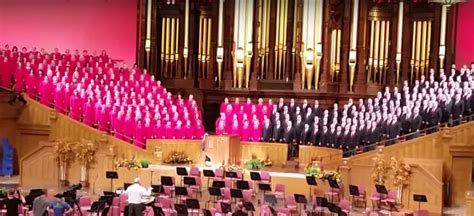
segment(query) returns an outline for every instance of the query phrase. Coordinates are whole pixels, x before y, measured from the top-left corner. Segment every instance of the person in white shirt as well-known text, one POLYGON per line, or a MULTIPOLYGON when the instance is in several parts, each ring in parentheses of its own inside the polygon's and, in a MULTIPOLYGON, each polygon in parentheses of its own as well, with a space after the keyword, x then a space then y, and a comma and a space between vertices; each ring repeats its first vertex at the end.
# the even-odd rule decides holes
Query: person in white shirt
POLYGON ((151 188, 147 190, 142 186, 140 184, 140 180, 138 177, 134 179, 134 183, 130 186, 129 186, 125 192, 128 196, 128 215, 131 216, 142 216, 142 210, 143 206, 142 201, 145 197, 146 196, 150 196, 151 192, 151 188))

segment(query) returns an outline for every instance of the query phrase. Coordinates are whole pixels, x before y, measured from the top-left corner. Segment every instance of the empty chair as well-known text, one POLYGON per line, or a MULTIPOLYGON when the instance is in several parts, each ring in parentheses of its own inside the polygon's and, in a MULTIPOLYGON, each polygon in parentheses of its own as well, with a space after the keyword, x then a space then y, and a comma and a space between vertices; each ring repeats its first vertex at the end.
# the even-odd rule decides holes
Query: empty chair
POLYGON ((252 191, 248 190, 242 190, 242 194, 243 196, 242 201, 247 202, 252 202, 252 191))
POLYGON ((292 212, 296 212, 297 210, 298 205, 296 201, 294 196, 288 196, 286 200, 286 208, 290 210, 292 212))
POLYGON ((90 197, 86 196, 82 196, 81 198, 80 196, 79 202, 79 206, 82 207, 90 207, 92 205, 92 201, 90 197))
POLYGON ((424 209, 420 209, 416 211, 415 212, 415 216, 429 216, 429 211, 424 209))
POLYGON ((217 180, 215 179, 219 180, 223 180, 225 178, 224 174, 224 170, 220 168, 219 168, 215 170, 215 175, 214 179, 217 180))
POLYGON ((356 204, 362 203, 365 209, 367 206, 366 194, 365 187, 361 185, 358 185, 357 188, 358 188, 359 196, 352 196, 353 200, 352 201, 353 205, 358 205, 356 204))
POLYGON ((125 208, 126 204, 127 206, 128 195, 126 194, 122 194, 118 197, 120 198, 119 201, 120 201, 119 204, 120 211, 123 212, 125 208))
POLYGON ((201 172, 198 167, 194 166, 190 168, 190 172, 189 175, 192 176, 197 177, 201 177, 201 172))
POLYGON ((267 184, 271 183, 271 177, 269 173, 270 172, 265 171, 261 171, 260 173, 261 181, 262 183, 266 183, 267 184))
POLYGON ((380 194, 376 192, 374 192, 370 198, 367 199, 370 200, 371 200, 372 204, 372 209, 375 209, 377 205, 378 210, 380 208, 380 204, 381 198, 380 194))
POLYGON ((159 194, 158 199, 158 200, 160 199, 171 198, 172 196, 172 187, 170 186, 163 186, 163 190, 162 193, 159 194))
POLYGON ((221 188, 221 191, 222 195, 219 199, 218 202, 223 202, 230 203, 231 201, 231 195, 230 188, 221 188))
POLYGON ((159 204, 163 211, 165 215, 166 216, 170 216, 175 214, 176 212, 173 208, 173 200, 170 198, 165 198, 161 200, 160 200, 159 204))
POLYGON ((226 189, 227 188, 232 188, 233 184, 232 180, 228 179, 225 179, 224 181, 226 189))
POLYGON ((347 214, 349 214, 350 210, 350 201, 345 199, 343 199, 338 203, 338 207, 340 207, 342 211, 346 213, 347 214))
POLYGON ((277 213, 277 216, 290 216, 291 214, 291 210, 287 208, 280 208, 277 213))
POLYGON ((328 192, 325 193, 325 194, 332 203, 334 200, 334 198, 338 198, 339 201, 340 189, 336 188, 330 188, 328 192))
POLYGON ((201 180, 201 178, 200 177, 194 176, 194 177, 196 184, 197 185, 191 185, 190 188, 192 188, 194 192, 198 192, 200 195, 201 198, 202 196, 201 180))
POLYGON ((278 183, 280 184, 276 184, 275 189, 276 190, 272 193, 278 198, 283 199, 285 198, 285 186, 286 185, 278 183))

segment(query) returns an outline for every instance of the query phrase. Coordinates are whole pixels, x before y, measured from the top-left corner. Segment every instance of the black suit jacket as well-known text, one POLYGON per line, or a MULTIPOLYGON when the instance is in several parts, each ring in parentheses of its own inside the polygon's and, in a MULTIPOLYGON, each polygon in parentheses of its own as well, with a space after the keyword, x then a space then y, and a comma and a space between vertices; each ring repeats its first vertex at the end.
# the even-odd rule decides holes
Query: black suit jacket
POLYGON ((273 129, 271 125, 269 125, 267 129, 265 126, 265 124, 262 128, 262 140, 266 142, 270 141, 270 140, 272 137, 272 129, 273 129))
POLYGON ((289 143, 293 143, 295 140, 295 129, 294 127, 290 127, 292 128, 288 130, 287 126, 285 129, 284 127, 283 136, 283 142, 289 143))
POLYGON ((281 142, 282 140, 283 131, 283 127, 281 125, 278 129, 275 125, 272 130, 272 139, 276 142, 281 142))

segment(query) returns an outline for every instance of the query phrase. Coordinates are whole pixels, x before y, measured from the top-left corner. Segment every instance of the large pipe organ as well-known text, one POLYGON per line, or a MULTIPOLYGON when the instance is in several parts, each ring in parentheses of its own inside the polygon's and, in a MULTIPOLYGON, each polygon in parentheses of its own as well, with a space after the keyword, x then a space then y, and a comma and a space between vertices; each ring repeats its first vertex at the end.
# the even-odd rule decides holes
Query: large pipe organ
POLYGON ((456 1, 399 0, 203 0, 138 0, 139 21, 137 58, 140 66, 146 67, 160 79, 171 87, 250 91, 282 90, 282 92, 306 92, 340 94, 351 92, 362 94, 371 94, 387 85, 396 85, 405 80, 412 82, 429 73, 430 68, 445 69, 453 62, 453 54, 446 34, 456 27, 449 23, 456 11, 456 1))

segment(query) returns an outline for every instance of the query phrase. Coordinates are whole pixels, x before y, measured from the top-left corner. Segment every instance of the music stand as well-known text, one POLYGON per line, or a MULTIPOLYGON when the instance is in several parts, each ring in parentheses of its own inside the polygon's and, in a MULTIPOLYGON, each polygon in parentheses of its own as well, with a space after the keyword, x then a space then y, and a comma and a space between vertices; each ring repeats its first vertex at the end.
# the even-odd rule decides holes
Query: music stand
POLYGON ((251 180, 256 181, 261 181, 261 178, 260 173, 256 172, 250 172, 250 176, 251 180))
POLYGON ((223 181, 213 181, 212 186, 212 187, 223 188, 225 187, 225 182, 223 181))
POLYGON ((276 196, 272 194, 265 194, 264 197, 264 202, 270 204, 271 206, 275 206, 277 203, 278 202, 276 196))
POLYGON ((126 189, 133 184, 130 183, 124 183, 124 190, 128 190, 126 189))
POLYGON ((428 202, 426 195, 414 194, 413 196, 413 200, 416 202, 418 202, 419 206, 418 210, 420 210, 421 204, 423 202, 428 202))
POLYGON ((222 213, 227 214, 227 213, 231 213, 232 212, 231 205, 228 203, 222 202, 220 203, 221 207, 222 213))
POLYGON ((309 190, 310 200, 312 200, 312 186, 317 186, 317 182, 315 177, 313 176, 306 176, 306 182, 309 187, 309 190))
POLYGON ((209 184, 210 178, 215 178, 215 174, 213 170, 205 170, 207 169, 203 170, 203 174, 206 178, 207 176, 207 187, 209 187, 209 184))
POLYGON ((250 188, 249 182, 244 180, 239 180, 235 183, 237 184, 237 189, 244 190, 249 190, 250 188))
POLYGON ((208 204, 209 202, 213 202, 214 206, 218 197, 222 196, 221 188, 217 187, 209 187, 208 190, 211 197, 211 200, 209 200, 205 203, 208 204))
POLYGON ((103 195, 106 196, 110 196, 114 197, 117 195, 112 191, 103 191, 103 195))
POLYGON ((238 178, 237 173, 233 171, 228 171, 230 172, 225 172, 225 175, 226 177, 232 179, 230 180, 238 178))
POLYGON ((196 181, 194 177, 184 177, 184 180, 183 178, 184 185, 190 186, 194 186, 196 185, 196 181))
POLYGON ((183 178, 184 176, 188 176, 188 173, 186 168, 184 167, 176 167, 176 169, 177 175, 181 177, 181 185, 183 182, 183 178))
POLYGON ((237 199, 242 199, 243 197, 242 191, 239 189, 230 189, 231 197, 232 198, 234 199, 235 203, 237 203, 237 199))
POLYGON ((246 210, 253 213, 254 212, 256 211, 254 206, 252 202, 243 202, 243 205, 246 210))
POLYGON ((159 194, 159 193, 163 193, 164 191, 164 189, 162 185, 151 185, 152 189, 152 193, 159 194))
POLYGON ((194 214, 195 211, 198 215, 199 214, 200 204, 199 206, 199 201, 196 199, 186 199, 186 202, 185 203, 187 208, 190 209, 191 209, 191 214, 194 214))
POLYGON ((328 207, 328 203, 329 203, 327 199, 328 198, 322 197, 316 197, 316 205, 322 207, 328 207))
POLYGON ((360 196, 360 192, 359 191, 358 186, 353 185, 349 185, 349 190, 350 194, 352 197, 352 204, 354 204, 354 199, 355 201, 354 197, 358 197, 360 196))
POLYGON ((93 213, 97 213, 97 216, 99 215, 99 213, 105 209, 106 201, 96 201, 92 203, 91 208, 86 212, 93 213))
POLYGON ((297 211, 301 213, 301 206, 302 204, 304 208, 304 210, 307 203, 307 200, 305 196, 301 194, 294 194, 295 201, 298 203, 299 210, 297 211))
MULTIPOLYGON (((330 179, 328 179, 328 182, 330 186, 330 188, 335 189, 340 189, 338 184, 336 180, 330 179)), ((331 195, 330 199, 332 203, 333 202, 333 198, 334 194, 332 191, 330 195, 331 195)))
POLYGON ((161 176, 161 184, 165 186, 173 186, 173 182, 172 177, 168 176, 161 176))
POLYGON ((118 173, 115 171, 106 171, 106 179, 110 179, 110 190, 113 190, 113 181, 114 179, 118 179, 118 173))
POLYGON ((265 191, 264 192, 264 196, 267 191, 272 191, 270 184, 261 183, 257 186, 259 186, 259 190, 265 191))
POLYGON ((176 186, 175 189, 175 194, 178 199, 181 195, 181 197, 185 197, 189 195, 186 187, 176 186))
POLYGON ((187 205, 181 204, 174 204, 174 207, 176 211, 178 216, 187 216, 188 214, 188 210, 186 206, 187 205))

